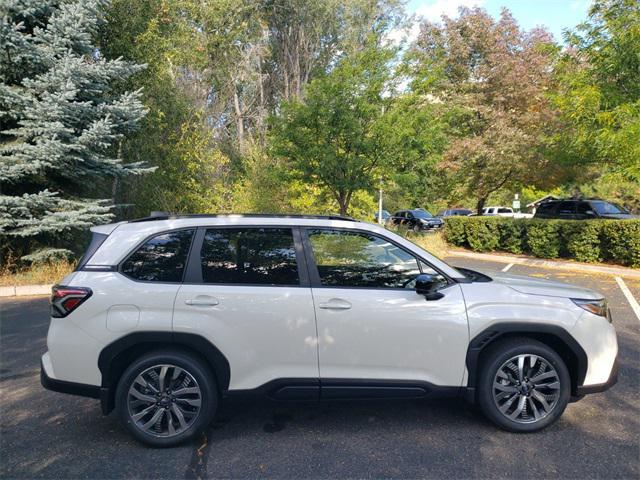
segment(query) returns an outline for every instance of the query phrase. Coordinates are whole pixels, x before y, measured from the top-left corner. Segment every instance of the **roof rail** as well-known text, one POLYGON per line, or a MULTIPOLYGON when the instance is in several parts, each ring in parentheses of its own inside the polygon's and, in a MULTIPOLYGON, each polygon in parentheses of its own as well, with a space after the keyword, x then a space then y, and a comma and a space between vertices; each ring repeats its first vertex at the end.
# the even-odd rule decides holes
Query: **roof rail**
POLYGON ((150 216, 131 220, 128 223, 134 223, 150 221, 189 218, 213 218, 236 217, 273 218, 315 219, 353 221, 352 222, 358 221, 351 217, 338 215, 313 215, 291 214, 273 214, 253 213, 231 214, 171 214, 167 212, 153 211, 150 216))

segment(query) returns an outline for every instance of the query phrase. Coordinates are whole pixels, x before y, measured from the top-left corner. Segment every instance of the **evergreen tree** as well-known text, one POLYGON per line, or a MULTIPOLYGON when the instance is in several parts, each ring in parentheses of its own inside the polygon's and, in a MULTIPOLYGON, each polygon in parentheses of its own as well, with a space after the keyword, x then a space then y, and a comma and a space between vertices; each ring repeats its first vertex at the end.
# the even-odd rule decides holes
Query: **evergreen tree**
MULTIPOLYGON (((109 201, 97 198, 110 196, 110 186, 117 178, 146 171, 140 163, 124 164, 118 154, 118 144, 123 135, 133 130, 146 113, 138 91, 121 92, 117 85, 144 67, 119 59, 107 61, 93 43, 99 27, 102 2, 94 0, 1 0, 0 5, 0 254, 21 255, 43 246, 66 247, 74 232, 92 225, 109 221, 112 217, 109 201)), ((66 253, 58 248, 48 253, 66 253)))

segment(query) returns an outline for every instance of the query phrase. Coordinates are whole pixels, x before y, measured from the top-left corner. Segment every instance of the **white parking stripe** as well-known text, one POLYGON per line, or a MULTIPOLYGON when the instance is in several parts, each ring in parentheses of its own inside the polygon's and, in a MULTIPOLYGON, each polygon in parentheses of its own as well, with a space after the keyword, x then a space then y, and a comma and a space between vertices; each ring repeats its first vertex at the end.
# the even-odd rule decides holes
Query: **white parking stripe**
POLYGON ((514 263, 510 263, 502 269, 502 272, 507 272, 512 266, 513 268, 514 263))
POLYGON ((616 276, 615 279, 623 293, 627 299, 638 320, 640 320, 640 306, 637 301, 634 297, 629 289, 622 279, 622 278, 616 276))

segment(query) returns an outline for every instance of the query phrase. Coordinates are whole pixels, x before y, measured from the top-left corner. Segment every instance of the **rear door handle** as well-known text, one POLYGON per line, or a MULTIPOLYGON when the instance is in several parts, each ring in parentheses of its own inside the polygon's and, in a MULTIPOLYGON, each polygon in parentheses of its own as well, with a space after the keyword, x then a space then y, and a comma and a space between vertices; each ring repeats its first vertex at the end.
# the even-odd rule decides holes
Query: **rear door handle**
POLYGON ((351 303, 345 300, 341 299, 333 298, 327 302, 318 304, 319 308, 323 309, 338 310, 346 310, 351 308, 351 303))
POLYGON ((219 304, 219 302, 217 299, 210 297, 196 297, 191 299, 186 299, 184 303, 191 306, 215 306, 219 304))

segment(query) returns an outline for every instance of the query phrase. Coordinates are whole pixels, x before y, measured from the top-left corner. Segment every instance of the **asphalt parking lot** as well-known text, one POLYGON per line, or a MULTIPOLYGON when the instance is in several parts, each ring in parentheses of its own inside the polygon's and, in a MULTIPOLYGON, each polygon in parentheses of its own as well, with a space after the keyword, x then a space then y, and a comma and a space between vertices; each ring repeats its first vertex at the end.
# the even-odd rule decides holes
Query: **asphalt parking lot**
MULTIPOLYGON (((39 356, 44 352, 48 321, 48 299, 43 296, 0 301, 0 477, 7 478, 354 478, 623 478, 640 478, 640 323, 614 277, 514 265, 508 273, 551 278, 599 290, 609 298, 620 347, 620 382, 611 390, 569 405, 561 420, 544 431, 523 436, 500 431, 482 417, 475 408, 457 400, 372 401, 292 404, 249 401, 226 403, 205 436, 179 448, 160 450, 148 449, 132 440, 112 415, 103 417, 97 401, 45 391, 39 384, 39 356)), ((503 269, 507 265, 459 258, 450 260, 452 264, 491 272, 503 269)), ((640 281, 624 280, 630 292, 640 301, 640 281)))

